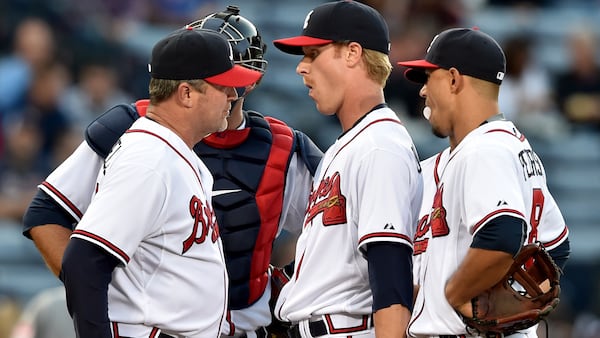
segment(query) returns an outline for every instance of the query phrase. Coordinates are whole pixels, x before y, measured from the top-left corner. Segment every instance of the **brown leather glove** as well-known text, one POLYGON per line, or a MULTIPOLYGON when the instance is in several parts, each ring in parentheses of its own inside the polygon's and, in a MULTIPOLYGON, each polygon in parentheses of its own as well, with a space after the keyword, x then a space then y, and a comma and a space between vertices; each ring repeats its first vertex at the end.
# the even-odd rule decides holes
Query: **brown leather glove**
POLYGON ((500 282, 471 301, 473 313, 473 318, 462 316, 463 320, 469 328, 473 329, 482 334, 502 333, 506 335, 528 328, 536 324, 554 310, 559 302, 560 287, 559 283, 560 271, 551 258, 540 243, 526 245, 521 248, 508 272, 500 282))

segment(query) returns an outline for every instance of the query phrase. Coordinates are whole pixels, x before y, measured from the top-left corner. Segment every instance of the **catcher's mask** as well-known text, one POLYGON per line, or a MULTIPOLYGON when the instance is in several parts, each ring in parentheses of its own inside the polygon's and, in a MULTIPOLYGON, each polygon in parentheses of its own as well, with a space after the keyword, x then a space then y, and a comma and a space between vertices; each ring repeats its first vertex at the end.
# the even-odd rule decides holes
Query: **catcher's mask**
POLYGON ((211 14, 202 19, 193 22, 187 25, 188 27, 212 30, 224 35, 232 47, 234 62, 245 67, 264 73, 268 62, 263 58, 266 51, 266 45, 263 41, 261 36, 255 26, 247 19, 239 15, 240 9, 236 6, 230 5, 224 11, 211 14))

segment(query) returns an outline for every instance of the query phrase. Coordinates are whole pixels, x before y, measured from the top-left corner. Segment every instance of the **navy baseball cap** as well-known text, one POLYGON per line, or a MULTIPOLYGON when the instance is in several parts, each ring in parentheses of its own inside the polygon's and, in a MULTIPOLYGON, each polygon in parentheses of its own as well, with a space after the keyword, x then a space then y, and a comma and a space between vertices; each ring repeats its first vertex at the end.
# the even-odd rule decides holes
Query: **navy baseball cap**
POLYGON ((448 69, 455 67, 462 74, 501 85, 506 69, 506 60, 503 50, 493 38, 477 29, 459 28, 452 28, 444 31, 434 37, 428 48, 424 59, 398 62, 398 65, 409 67, 404 74, 408 80, 423 84, 428 80, 424 70, 441 68, 448 69))
POLYGON ((359 43, 363 48, 389 54, 390 48, 390 43, 388 27, 382 15, 376 10, 369 6, 356 1, 346 0, 326 3, 315 8, 309 12, 305 19, 302 34, 299 36, 275 40, 274 45, 283 52, 298 55, 304 55, 302 47, 314 45, 325 45, 333 42, 348 41, 359 43))
POLYGON ((232 47, 222 35, 213 31, 185 27, 172 33, 155 44, 153 48, 149 69, 152 79, 187 80, 202 79, 212 84, 230 87, 243 87, 251 85, 258 81, 263 73, 234 64, 232 47))

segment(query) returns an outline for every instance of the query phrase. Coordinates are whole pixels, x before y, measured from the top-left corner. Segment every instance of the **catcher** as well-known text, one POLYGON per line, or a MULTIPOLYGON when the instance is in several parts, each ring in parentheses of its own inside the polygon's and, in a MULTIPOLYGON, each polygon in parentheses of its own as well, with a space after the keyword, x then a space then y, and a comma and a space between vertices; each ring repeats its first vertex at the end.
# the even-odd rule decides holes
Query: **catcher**
POLYGON ((449 148, 421 163, 424 182, 424 198, 414 239, 414 279, 417 285, 415 304, 408 330, 409 337, 537 337, 535 324, 548 315, 558 303, 559 285, 559 272, 542 247, 547 249, 558 266, 563 266, 569 255, 568 231, 563 217, 546 184, 546 174, 542 163, 525 137, 512 122, 505 120, 499 109, 497 100, 505 69, 505 56, 497 41, 477 29, 456 28, 443 31, 432 40, 424 59, 398 63, 408 68, 404 74, 408 79, 423 84, 419 94, 425 99, 424 115, 428 120, 435 135, 449 140, 449 148))

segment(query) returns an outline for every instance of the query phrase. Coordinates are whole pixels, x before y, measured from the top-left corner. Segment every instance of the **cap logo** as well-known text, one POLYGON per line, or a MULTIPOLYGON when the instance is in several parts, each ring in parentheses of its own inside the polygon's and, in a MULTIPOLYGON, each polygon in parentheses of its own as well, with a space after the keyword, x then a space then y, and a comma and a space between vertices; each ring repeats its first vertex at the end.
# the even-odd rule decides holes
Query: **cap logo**
POLYGON ((304 28, 305 30, 308 25, 308 23, 313 12, 313 10, 311 10, 307 15, 304 21, 303 28, 303 30, 304 28))
POLYGON ((503 73, 505 72, 498 72, 496 76, 496 80, 497 79, 501 81, 503 80, 505 74, 503 73))
POLYGON ((436 39, 438 38, 439 34, 435 36, 430 43, 426 51, 428 54, 430 50, 436 39))

